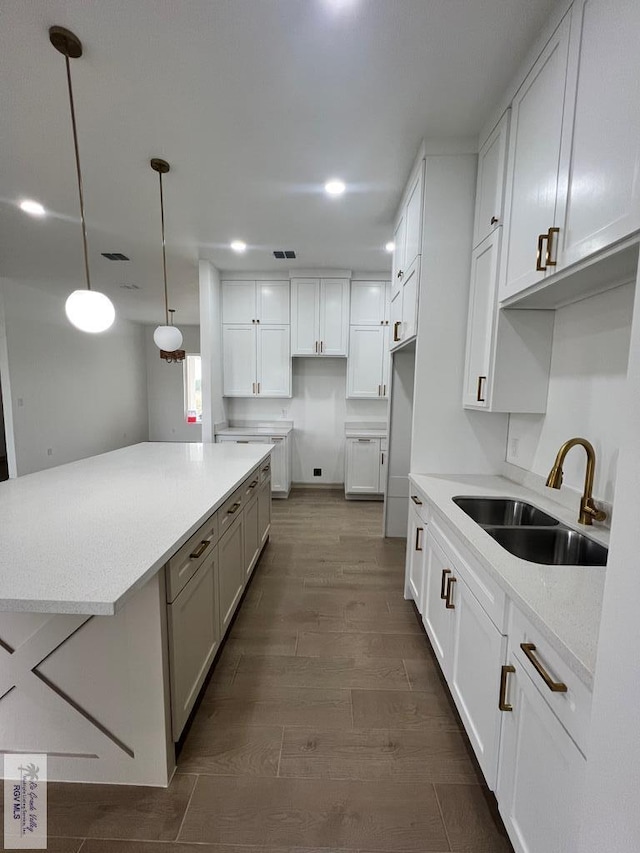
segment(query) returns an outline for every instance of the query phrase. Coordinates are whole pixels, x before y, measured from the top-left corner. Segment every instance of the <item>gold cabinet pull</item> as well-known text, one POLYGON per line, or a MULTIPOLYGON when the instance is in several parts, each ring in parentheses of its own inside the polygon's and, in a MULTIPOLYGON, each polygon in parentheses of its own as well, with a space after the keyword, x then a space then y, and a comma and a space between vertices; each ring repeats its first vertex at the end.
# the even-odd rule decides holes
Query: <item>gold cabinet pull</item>
POLYGON ((323 349, 324 342, 322 341, 320 341, 320 351, 322 354, 324 350, 323 349))
POLYGON ((401 324, 401 321, 395 321, 393 327, 393 341, 396 342, 400 341, 400 337, 398 337, 398 330, 401 324))
POLYGON ((239 508, 240 508, 241 504, 240 502, 236 502, 227 510, 227 514, 235 514, 239 508))
POLYGON ((547 244, 545 264, 552 267, 557 265, 557 260, 552 259, 552 255, 554 244, 554 236, 558 235, 561 230, 557 227, 550 227, 547 236, 547 244))
POLYGON ((381 455, 381 464, 384 465, 384 452, 382 452, 381 455))
POLYGON ((453 587, 456 582, 456 577, 449 577, 447 584, 445 605, 447 609, 455 609, 455 605, 452 600, 452 593, 453 587))
POLYGON ((271 466, 267 465, 261 469, 262 471, 262 473, 267 473, 270 471, 270 467, 271 466))
POLYGON ((315 352, 317 355, 318 351, 318 343, 316 340, 315 345, 315 352))
POLYGON ((442 570, 441 587, 440 596, 442 600, 445 600, 447 596, 446 588, 447 576, 451 574, 451 570, 447 568, 442 570))
POLYGON ((399 270, 397 274, 397 278, 401 280, 404 274, 402 270, 399 270))
POLYGON ((211 543, 211 540, 202 540, 200 543, 192 553, 190 553, 190 559, 198 559, 204 552, 208 548, 211 543))
POLYGON ((567 685, 562 682, 555 682, 550 675, 545 669, 535 655, 536 647, 534 643, 521 643, 520 647, 526 656, 532 664, 547 686, 553 692, 567 692, 567 685))
POLYGON ((412 494, 411 499, 416 505, 421 506, 422 506, 422 502, 417 496, 413 495, 412 494))
POLYGON ((537 250, 536 263, 536 271, 546 271, 547 267, 542 263, 543 255, 543 243, 546 239, 548 242, 548 234, 542 234, 538 236, 537 250))
POLYGON ((501 668, 501 675, 500 684, 499 701, 498 706, 500 711, 507 712, 513 712, 513 706, 507 702, 507 687, 508 675, 516 671, 514 666, 510 665, 503 665, 501 668))
POLYGON ((256 392, 256 382, 252 383, 252 391, 254 395, 256 392))
POLYGON ((484 384, 487 378, 485 374, 478 376, 477 391, 477 402, 485 402, 484 391, 484 384))
POLYGON ((261 392, 260 390, 261 386, 260 382, 258 382, 257 385, 257 393, 260 394, 261 392))
POLYGON ((424 531, 422 527, 417 527, 416 529, 416 533, 415 550, 418 551, 422 551, 423 549, 420 543, 421 542, 421 538, 420 534, 424 531))
POLYGON ((494 215, 491 218, 490 224, 493 225, 497 224, 499 221, 499 217, 498 217, 494 215))
POLYGON ((258 480, 253 480, 248 487, 248 490, 251 490, 255 488, 258 484, 258 480))
POLYGON ((378 396, 381 396, 381 390, 382 386, 380 385, 378 385, 378 396))
POLYGON ((383 391, 382 396, 386 396, 386 385, 383 385, 383 391))

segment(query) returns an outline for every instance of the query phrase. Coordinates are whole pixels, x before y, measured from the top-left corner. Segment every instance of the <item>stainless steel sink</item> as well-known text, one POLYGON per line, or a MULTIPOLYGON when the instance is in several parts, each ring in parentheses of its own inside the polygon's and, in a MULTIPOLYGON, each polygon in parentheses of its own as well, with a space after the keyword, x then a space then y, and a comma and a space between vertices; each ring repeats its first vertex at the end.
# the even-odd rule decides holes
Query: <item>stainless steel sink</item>
POLYGON ((608 549, 576 531, 559 526, 555 528, 499 527, 485 526, 486 532, 508 551, 519 558, 539 564, 556 565, 604 566, 607 564, 608 549))
POLYGON ((543 526, 555 526, 559 524, 557 520, 530 504, 520 500, 504 498, 482 497, 453 497, 454 502, 468 515, 481 526, 528 526, 532 525, 543 526))

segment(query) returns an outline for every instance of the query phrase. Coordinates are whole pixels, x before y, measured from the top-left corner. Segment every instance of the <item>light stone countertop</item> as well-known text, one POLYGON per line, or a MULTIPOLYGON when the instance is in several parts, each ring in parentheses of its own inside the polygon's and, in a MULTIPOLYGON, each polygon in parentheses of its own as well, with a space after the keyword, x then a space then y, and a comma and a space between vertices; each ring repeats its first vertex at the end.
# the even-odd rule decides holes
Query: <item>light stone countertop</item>
POLYGON ((215 435, 230 436, 244 435, 253 436, 284 436, 288 435, 293 431, 293 427, 289 426, 275 426, 271 427, 230 427, 217 431, 215 435))
POLYGON ((454 503, 452 498, 458 496, 492 496, 524 499, 558 519, 564 524, 608 546, 608 530, 580 526, 577 522, 578 507, 571 511, 554 501, 500 476, 435 476, 410 474, 411 482, 436 511, 453 527, 463 543, 547 640, 576 675, 591 689, 593 683, 599 627, 606 571, 606 567, 554 566, 536 564, 519 558, 507 551, 454 503))
POLYGON ((386 428, 376 429, 353 429, 347 428, 345 432, 345 438, 387 438, 387 432, 386 428))
POLYGON ((0 483, 0 611, 113 615, 133 592, 144 585, 271 451, 274 445, 258 444, 143 443, 0 483))

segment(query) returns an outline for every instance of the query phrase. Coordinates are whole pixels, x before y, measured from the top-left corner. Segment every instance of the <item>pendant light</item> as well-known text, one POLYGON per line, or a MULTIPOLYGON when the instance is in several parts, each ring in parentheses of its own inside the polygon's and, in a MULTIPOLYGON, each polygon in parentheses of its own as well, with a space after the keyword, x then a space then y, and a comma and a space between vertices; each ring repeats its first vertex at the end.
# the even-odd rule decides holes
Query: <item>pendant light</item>
POLYGON ((115 309, 110 299, 104 294, 91 289, 82 177, 79 154, 75 111, 69 59, 82 57, 82 44, 75 34, 61 26, 54 26, 49 29, 49 37, 52 44, 65 58, 68 89, 80 208, 82 228, 86 289, 76 290, 70 294, 65 303, 65 311, 70 322, 81 331, 95 333, 104 331, 111 327, 115 318, 115 309))
POLYGON ((185 351, 180 349, 183 339, 182 333, 173 323, 174 310, 168 309, 168 294, 164 214, 163 187, 163 174, 170 172, 170 166, 168 162, 159 158, 153 158, 150 162, 151 168, 159 175, 160 205, 162 240, 164 286, 165 318, 165 325, 158 326, 153 333, 154 341, 160 350, 160 356, 169 363, 183 361, 185 357, 185 351), (168 315, 171 314, 171 321, 168 315))

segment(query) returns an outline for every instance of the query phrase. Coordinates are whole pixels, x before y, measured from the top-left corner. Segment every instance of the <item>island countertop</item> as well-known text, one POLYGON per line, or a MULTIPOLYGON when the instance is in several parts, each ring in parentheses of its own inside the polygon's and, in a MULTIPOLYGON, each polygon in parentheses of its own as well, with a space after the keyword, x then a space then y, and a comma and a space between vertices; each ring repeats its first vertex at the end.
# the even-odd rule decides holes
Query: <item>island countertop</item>
POLYGON ((141 587, 271 452, 272 445, 256 444, 143 443, 0 483, 0 611, 113 615, 133 592, 141 587))

